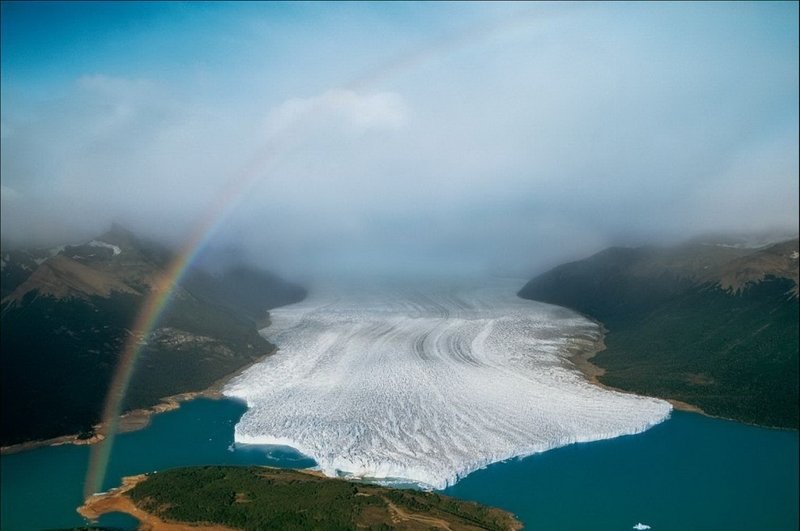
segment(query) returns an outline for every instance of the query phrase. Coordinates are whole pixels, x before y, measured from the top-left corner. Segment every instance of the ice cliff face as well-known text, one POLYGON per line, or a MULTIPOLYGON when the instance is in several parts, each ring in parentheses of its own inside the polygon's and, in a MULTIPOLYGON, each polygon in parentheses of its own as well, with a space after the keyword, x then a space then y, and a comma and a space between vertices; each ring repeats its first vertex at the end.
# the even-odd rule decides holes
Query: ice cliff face
POLYGON ((271 311, 272 325, 266 332, 280 350, 230 383, 224 393, 245 400, 249 408, 235 428, 236 443, 289 445, 314 458, 327 475, 347 474, 361 477, 398 479, 441 489, 489 463, 531 454, 575 442, 585 442, 641 432, 667 418, 672 408, 665 401, 608 391, 589 384, 566 360, 568 347, 589 343, 601 335, 597 325, 566 309, 516 298, 517 282, 493 281, 478 288, 419 290, 391 288, 375 289, 355 295, 313 294, 305 302, 271 311))

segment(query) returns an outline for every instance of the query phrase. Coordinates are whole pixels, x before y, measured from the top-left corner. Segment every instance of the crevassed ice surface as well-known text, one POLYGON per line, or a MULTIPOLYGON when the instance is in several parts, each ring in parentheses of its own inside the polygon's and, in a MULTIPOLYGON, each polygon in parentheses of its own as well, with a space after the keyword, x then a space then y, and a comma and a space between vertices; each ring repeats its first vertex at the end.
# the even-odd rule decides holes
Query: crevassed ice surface
POLYGON ((325 474, 408 481, 441 489, 469 473, 494 462, 535 453, 576 442, 586 442, 640 432, 668 418, 672 407, 665 401, 606 390, 588 383, 567 359, 571 349, 587 347, 602 334, 596 324, 567 309, 516 298, 517 282, 495 280, 478 286, 423 289, 386 287, 350 292, 313 294, 301 303, 271 311, 272 325, 264 331, 280 350, 227 384, 224 394, 245 400, 249 408, 235 428, 236 443, 288 445, 314 458, 325 474))

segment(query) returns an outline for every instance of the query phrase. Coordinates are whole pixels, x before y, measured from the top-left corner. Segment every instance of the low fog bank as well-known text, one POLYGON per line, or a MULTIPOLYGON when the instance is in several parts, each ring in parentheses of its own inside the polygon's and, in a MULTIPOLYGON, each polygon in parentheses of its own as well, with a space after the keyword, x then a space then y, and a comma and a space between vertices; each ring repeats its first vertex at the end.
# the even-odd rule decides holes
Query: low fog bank
MULTIPOLYGON (((499 233, 485 242, 471 241, 463 236, 449 241, 433 227, 425 232, 426 239, 411 243, 388 234, 374 241, 331 240, 320 246, 317 240, 298 233, 279 239, 261 238, 258 232, 250 234, 244 231, 212 233, 197 250, 192 265, 216 274, 241 264, 273 272, 313 290, 324 290, 332 286, 351 292, 392 287, 450 286, 457 288, 496 278, 514 279, 522 285, 531 278, 560 264, 585 258, 608 247, 669 246, 691 243, 703 243, 742 246, 755 248, 798 237, 797 227, 777 227, 755 231, 723 231, 670 234, 604 235, 594 232, 583 234, 559 231, 552 225, 550 233, 527 236, 518 232, 499 233)), ((76 245, 96 239, 111 228, 107 225, 77 230, 62 226, 41 239, 4 239, 1 247, 6 251, 21 247, 49 248, 65 244, 76 245)), ((177 251, 183 247, 188 236, 175 236, 171 232, 151 230, 147 224, 130 220, 123 225, 144 241, 151 241, 177 251)))

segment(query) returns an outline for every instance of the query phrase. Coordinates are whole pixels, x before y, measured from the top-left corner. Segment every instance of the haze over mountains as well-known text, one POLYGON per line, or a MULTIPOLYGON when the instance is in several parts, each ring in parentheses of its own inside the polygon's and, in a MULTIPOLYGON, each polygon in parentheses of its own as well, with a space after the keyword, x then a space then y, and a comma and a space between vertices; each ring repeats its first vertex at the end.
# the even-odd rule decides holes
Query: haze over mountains
POLYGON ((249 260, 287 276, 341 272, 508 272, 528 274, 617 245, 677 242, 711 231, 794 230, 798 217, 798 106, 797 7, 796 3, 718 4, 508 3, 353 4, 311 7, 301 3, 209 4, 190 12, 180 4, 59 4, 40 11, 24 3, 4 3, 2 22, 3 79, 1 232, 4 242, 53 246, 68 241, 89 241, 115 219, 146 236, 176 247, 213 212, 221 215, 211 247, 239 246, 249 260), (253 184, 230 197, 232 184, 244 178, 253 184))

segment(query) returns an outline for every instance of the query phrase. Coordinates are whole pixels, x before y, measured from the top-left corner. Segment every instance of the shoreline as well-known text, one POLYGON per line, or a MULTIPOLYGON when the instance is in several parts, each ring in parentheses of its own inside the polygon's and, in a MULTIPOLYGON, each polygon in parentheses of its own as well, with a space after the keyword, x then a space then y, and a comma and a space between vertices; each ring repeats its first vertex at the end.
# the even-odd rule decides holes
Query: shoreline
MULTIPOLYGON (((180 408, 182 403, 199 398, 205 398, 216 400, 224 398, 222 391, 225 384, 251 367, 277 352, 277 347, 272 350, 213 382, 208 388, 198 391, 190 391, 160 398, 160 402, 150 407, 132 410, 120 415, 117 434, 136 431, 146 428, 150 423, 153 416, 180 408)), ((106 438, 100 433, 104 426, 101 422, 93 426, 96 434, 90 438, 80 439, 76 433, 43 440, 31 441, 0 447, 0 455, 10 455, 40 448, 70 444, 79 446, 96 444, 106 438)))
MULTIPOLYGON (((137 486, 146 481, 156 472, 122 477, 120 485, 105 492, 95 494, 86 499, 75 511, 92 524, 96 524, 101 517, 110 513, 124 513, 139 521, 138 529, 150 531, 237 531, 224 525, 207 522, 188 522, 166 519, 140 508, 127 493, 137 486)), ((393 524, 406 521, 414 521, 426 524, 434 524, 430 528, 451 529, 449 522, 439 517, 414 513, 399 507, 378 492, 385 501, 393 524)), ((341 478, 331 478, 318 471, 307 469, 285 469, 262 465, 256 465, 251 468, 274 470, 288 470, 292 472, 319 478, 325 481, 341 481, 341 478)), ((510 518, 508 529, 512 531, 522 530, 523 526, 517 516, 508 510, 490 506, 484 506, 491 511, 498 511, 510 518)), ((397 489, 368 483, 364 486, 384 491, 397 489)), ((375 493, 358 493, 354 496, 375 496, 375 493)), ((461 498, 453 497, 452 499, 467 503, 476 503, 461 498)), ((471 519, 461 516, 467 520, 467 524, 473 524, 471 519)), ((293 484, 297 479, 289 481, 293 484)), ((454 511, 453 515, 460 517, 454 511)), ((237 494, 237 501, 241 495, 237 494)), ((244 500, 248 501, 245 495, 244 500)))
MULTIPOLYGON (((231 528, 216 524, 206 525, 165 520, 138 507, 126 493, 142 482, 147 480, 150 474, 146 473, 130 476, 122 476, 121 485, 113 488, 108 491, 94 494, 85 500, 76 510, 79 514, 89 522, 96 523, 103 515, 117 512, 126 514, 138 520, 139 524, 138 529, 145 529, 151 531, 237 531, 231 528)), ((330 479, 319 471, 307 469, 291 469, 297 472, 323 478, 330 479)), ((263 468, 276 468, 262 465, 263 468)))
POLYGON ((590 383, 606 390, 658 399, 670 403, 676 411, 698 414, 713 419, 726 421, 762 429, 782 431, 798 431, 797 428, 764 425, 716 415, 708 413, 698 406, 672 398, 666 398, 650 395, 643 395, 627 390, 606 385, 598 380, 607 370, 592 363, 591 359, 606 348, 604 338, 607 331, 598 321, 584 315, 588 319, 602 326, 603 337, 599 340, 594 342, 594 349, 583 350, 579 347, 571 347, 567 359, 586 379, 590 383))
POLYGON ((712 418, 724 418, 714 416, 707 413, 699 407, 676 399, 665 398, 647 395, 640 395, 627 390, 613 387, 602 383, 598 378, 607 373, 605 369, 594 364, 591 360, 599 353, 606 349, 605 340, 608 331, 602 323, 584 314, 579 314, 600 326, 601 335, 598 340, 590 341, 591 345, 587 349, 580 345, 568 347, 570 352, 567 359, 586 379, 591 384, 607 390, 640 396, 650 396, 670 403, 675 410, 699 414, 712 418))
POLYGON ((712 414, 708 413, 698 406, 675 399, 649 395, 640 395, 631 391, 606 385, 599 381, 599 377, 605 374, 606 370, 590 362, 596 355, 606 349, 605 340, 608 331, 602 322, 591 316, 575 309, 563 306, 571 311, 598 325, 601 331, 601 339, 587 342, 592 346, 584 349, 579 346, 568 346, 569 353, 566 359, 592 384, 607 390, 648 397, 663 400, 671 404, 675 410, 691 413, 695 413, 709 418, 723 420, 754 427, 772 430, 785 431, 799 431, 796 427, 770 426, 712 414))
MULTIPOLYGON (((699 414, 711 418, 725 420, 767 429, 797 431, 793 428, 777 427, 745 422, 735 419, 712 415, 695 405, 675 399, 646 395, 642 395, 626 390, 606 385, 599 381, 599 377, 603 376, 607 370, 594 364, 591 360, 599 353, 606 349, 605 338, 608 332, 603 323, 586 314, 571 310, 600 326, 601 337, 597 340, 577 339, 567 347, 569 353, 566 358, 585 378, 591 384, 607 390, 640 396, 650 396, 670 403, 675 410, 699 414)), ((199 398, 218 400, 223 398, 222 389, 225 384, 251 367, 277 352, 278 347, 244 365, 235 371, 224 376, 215 381, 207 388, 203 390, 180 393, 161 398, 159 403, 147 408, 142 408, 129 411, 120 416, 117 433, 126 433, 140 430, 148 427, 153 416, 180 408, 182 403, 199 398)), ((80 439, 76 433, 43 440, 31 441, 0 447, 0 455, 9 455, 45 447, 71 444, 79 446, 96 444, 106 438, 100 433, 104 425, 100 423, 93 426, 96 435, 86 439, 80 439)), ((269 326, 270 321, 266 319, 257 326, 260 332, 263 328, 262 324, 269 326)))
POLYGON ((132 475, 123 477, 121 486, 114 488, 107 492, 91 495, 81 506, 76 509, 79 514, 89 521, 94 523, 102 516, 109 513, 122 513, 127 514, 139 521, 138 529, 144 529, 155 531, 235 531, 230 528, 219 525, 203 525, 175 522, 169 522, 139 508, 126 493, 140 483, 147 480, 147 474, 132 475))

